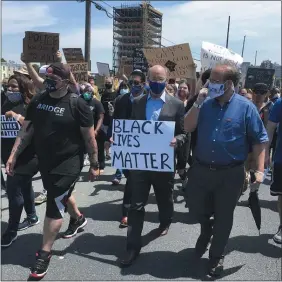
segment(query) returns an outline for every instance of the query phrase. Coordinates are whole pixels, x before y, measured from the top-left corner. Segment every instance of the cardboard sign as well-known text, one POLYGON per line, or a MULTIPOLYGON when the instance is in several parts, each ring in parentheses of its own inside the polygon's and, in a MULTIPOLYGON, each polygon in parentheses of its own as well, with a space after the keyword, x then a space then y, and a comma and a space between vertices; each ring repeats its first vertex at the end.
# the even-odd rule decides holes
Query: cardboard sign
POLYGON ((83 62, 84 60, 83 53, 81 48, 64 48, 62 49, 67 63, 76 63, 83 62))
POLYGON ((142 49, 135 48, 133 52, 133 70, 139 69, 140 70, 145 73, 149 72, 148 71, 148 63, 145 56, 144 57, 144 53, 142 49))
POLYGON ((106 87, 104 85, 105 83, 105 78, 104 76, 96 75, 95 76, 95 83, 99 89, 100 90, 106 87))
POLYGON ((234 66, 238 69, 240 68, 242 63, 243 63, 243 58, 238 54, 224 47, 214 44, 206 42, 202 42, 201 55, 201 60, 202 72, 208 69, 210 69, 214 67, 218 64, 228 64, 234 66))
POLYGON ((149 48, 143 49, 144 54, 150 67, 156 65, 160 65, 168 68, 169 72, 168 78, 194 78, 195 74, 194 63, 191 52, 190 47, 188 43, 184 44, 176 45, 164 48, 149 48))
POLYGON ((269 88, 269 90, 272 86, 274 81, 274 77, 275 71, 274 69, 270 69, 257 67, 249 67, 246 74, 245 83, 244 87, 246 88, 253 89, 255 84, 258 83, 265 83, 269 88))
POLYGON ((25 33, 25 37, 23 40, 23 50, 25 61, 30 62, 37 62, 46 64, 52 63, 57 61, 56 53, 59 49, 59 33, 38 32, 26 31, 25 33))
POLYGON ((112 166, 119 169, 140 170, 170 172, 174 172, 174 148, 169 145, 174 137, 175 122, 169 121, 134 120, 118 120, 113 120, 113 139, 114 143, 112 145, 112 166))
POLYGON ((75 63, 67 64, 70 66, 71 70, 72 73, 77 83, 84 81, 88 82, 88 63, 82 62, 80 63, 75 63))
POLYGON ((109 77, 110 75, 110 73, 109 64, 105 63, 97 62, 97 66, 98 72, 100 76, 105 76, 109 77))
POLYGON ((19 131, 21 126, 20 126, 19 122, 14 119, 15 118, 6 118, 5 115, 1 115, 1 138, 16 138, 18 134, 18 130, 19 131))

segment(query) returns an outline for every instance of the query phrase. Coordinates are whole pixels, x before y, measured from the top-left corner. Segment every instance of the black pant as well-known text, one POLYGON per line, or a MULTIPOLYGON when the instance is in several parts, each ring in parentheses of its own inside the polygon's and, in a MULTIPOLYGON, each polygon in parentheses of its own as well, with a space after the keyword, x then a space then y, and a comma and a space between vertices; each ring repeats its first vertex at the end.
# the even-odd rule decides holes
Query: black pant
POLYGON ((22 175, 16 174, 13 176, 7 176, 7 192, 9 204, 9 222, 8 229, 11 231, 17 231, 23 208, 23 206, 25 210, 28 217, 33 217, 36 215, 34 199, 34 192, 32 186, 32 177, 27 175, 22 175))
POLYGON ((177 162, 176 167, 177 170, 185 169, 187 164, 188 159, 190 150, 190 134, 187 134, 187 140, 182 146, 177 148, 176 151, 176 158, 177 162))
POLYGON ((244 169, 244 165, 241 165, 226 169, 218 170, 212 170, 195 162, 188 171, 188 180, 186 188, 186 196, 190 214, 196 218, 201 225, 201 230, 207 230, 210 223, 210 217, 214 214, 213 235, 212 242, 209 253, 210 257, 218 258, 222 256, 226 245, 228 241, 233 224, 233 214, 243 186, 245 177, 244 169))
POLYGON ((104 170, 105 166, 105 154, 104 150, 105 136, 102 134, 105 132, 99 132, 99 133, 96 139, 98 148, 98 156, 99 168, 103 170, 104 170))
POLYGON ((123 173, 126 178, 126 183, 124 189, 124 193, 122 207, 122 217, 127 217, 128 215, 128 211, 130 206, 131 200, 132 190, 130 182, 130 172, 127 170, 122 170, 123 173))
POLYGON ((139 251, 142 246, 142 241, 141 236, 144 222, 145 210, 145 206, 147 202, 150 191, 151 185, 153 185, 154 190, 159 211, 159 215, 160 227, 169 227, 172 221, 173 211, 173 197, 174 177, 174 173, 143 171, 134 171, 130 171, 130 185, 132 190, 131 203, 128 215, 127 249, 139 251))
POLYGON ((6 185, 3 175, 2 168, 1 170, 1 184, 4 188, 5 189, 6 189, 6 185))

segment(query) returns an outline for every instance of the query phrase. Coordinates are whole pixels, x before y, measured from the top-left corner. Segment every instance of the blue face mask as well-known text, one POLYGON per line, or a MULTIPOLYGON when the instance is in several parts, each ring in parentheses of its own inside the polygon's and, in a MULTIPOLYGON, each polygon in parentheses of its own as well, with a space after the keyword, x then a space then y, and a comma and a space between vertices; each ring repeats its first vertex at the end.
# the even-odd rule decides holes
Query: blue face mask
POLYGON ((53 80, 49 78, 46 78, 44 82, 45 87, 48 92, 55 92, 57 90, 56 85, 56 81, 53 80))
POLYGON ((142 90, 142 86, 140 85, 134 85, 131 87, 131 91, 132 95, 134 95, 139 94, 142 90))
POLYGON ((23 102, 23 97, 21 93, 19 92, 17 92, 7 91, 6 94, 8 100, 13 103, 22 102, 23 102))
POLYGON ((162 94, 166 86, 166 82, 157 82, 149 81, 149 85, 150 89, 151 90, 153 94, 158 95, 162 94))
POLYGON ((89 101, 92 100, 93 96, 92 97, 92 93, 88 92, 86 92, 82 94, 82 96, 85 101, 89 101))
POLYGON ((208 96, 212 99, 219 97, 225 94, 224 84, 213 83, 209 82, 208 87, 208 96))
POLYGON ((121 89, 120 92, 121 96, 122 95, 129 93, 129 90, 127 89, 121 89))

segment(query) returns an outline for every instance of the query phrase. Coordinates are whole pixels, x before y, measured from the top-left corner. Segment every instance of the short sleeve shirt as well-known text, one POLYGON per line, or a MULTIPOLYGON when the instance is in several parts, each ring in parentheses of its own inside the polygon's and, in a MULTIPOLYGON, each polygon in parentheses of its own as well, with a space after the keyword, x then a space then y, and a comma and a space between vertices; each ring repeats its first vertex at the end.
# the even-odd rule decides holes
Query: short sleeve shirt
POLYGON ((81 97, 72 98, 70 92, 66 95, 58 99, 50 97, 50 94, 43 94, 42 98, 32 100, 27 110, 26 119, 31 121, 34 127, 34 142, 39 161, 39 165, 41 173, 47 173, 65 175, 79 175, 83 165, 84 141, 79 127, 93 127, 93 115, 87 103, 81 97), (70 99, 77 99, 76 103, 72 104, 76 106, 73 109, 70 99))

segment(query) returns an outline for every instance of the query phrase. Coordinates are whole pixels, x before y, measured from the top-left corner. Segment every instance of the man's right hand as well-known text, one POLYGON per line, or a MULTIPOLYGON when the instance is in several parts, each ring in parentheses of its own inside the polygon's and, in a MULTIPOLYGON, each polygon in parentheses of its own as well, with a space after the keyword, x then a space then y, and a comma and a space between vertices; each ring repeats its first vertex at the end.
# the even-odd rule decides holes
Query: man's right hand
POLYGON ((204 102, 208 95, 208 87, 207 89, 209 81, 208 80, 200 91, 198 95, 196 103, 199 105, 200 105, 204 102))
POLYGON ((6 172, 9 176, 13 176, 14 174, 14 169, 16 162, 16 158, 14 157, 9 157, 9 158, 6 164, 6 172))

